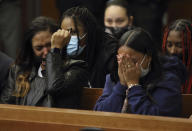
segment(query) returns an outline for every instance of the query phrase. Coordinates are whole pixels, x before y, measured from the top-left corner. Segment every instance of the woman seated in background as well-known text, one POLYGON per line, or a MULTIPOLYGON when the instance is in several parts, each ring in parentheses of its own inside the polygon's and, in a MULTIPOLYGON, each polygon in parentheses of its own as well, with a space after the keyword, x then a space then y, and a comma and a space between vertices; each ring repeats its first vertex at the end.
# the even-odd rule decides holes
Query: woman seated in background
POLYGON ((3 88, 8 76, 9 68, 13 62, 13 59, 2 52, 0 50, 0 95, 3 88))
POLYGON ((97 23, 95 18, 87 8, 79 7, 74 7, 64 12, 61 21, 61 29, 56 33, 60 34, 62 40, 59 42, 61 43, 64 41, 68 41, 68 38, 61 34, 70 32, 70 39, 69 43, 65 46, 67 55, 71 58, 77 59, 84 60, 88 63, 88 70, 90 74, 89 76, 90 86, 93 88, 104 88, 105 78, 106 74, 113 73, 113 68, 114 62, 116 58, 117 47, 117 43, 118 43, 115 38, 104 32, 104 31, 97 23))
POLYGON ((191 94, 192 92, 192 22, 188 20, 183 19, 179 19, 175 21, 169 26, 169 27, 165 29, 163 41, 163 47, 162 45, 163 52, 169 55, 174 55, 179 57, 183 62, 187 69, 187 79, 185 83, 182 87, 182 93, 184 93, 191 94))
POLYGON ((133 28, 132 23, 133 25, 133 18, 131 8, 127 1, 125 0, 111 0, 107 2, 106 5, 104 16, 104 20, 105 30, 107 33, 111 34, 117 38, 118 39, 127 31, 132 29, 133 28))
POLYGON ((102 96, 97 100, 94 110, 101 111, 118 112, 122 112, 138 114, 154 115, 167 116, 179 116, 181 112, 181 85, 184 80, 185 76, 185 69, 182 63, 175 57, 158 57, 154 42, 152 40, 149 34, 140 28, 136 28, 136 29, 126 32, 121 38, 119 43, 120 47, 118 50, 117 60, 118 58, 118 72, 116 77, 108 75, 106 77, 106 81, 102 96))
POLYGON ((85 61, 77 60, 67 59, 65 53, 61 51, 65 44, 68 44, 65 42, 59 44, 55 39, 59 36, 56 34, 52 37, 53 33, 59 29, 55 21, 49 18, 45 17, 38 17, 33 20, 28 29, 24 38, 24 42, 17 58, 14 65, 10 69, 7 85, 2 92, 1 97, 2 102, 4 103, 22 105, 39 106, 50 107, 73 108, 79 108, 82 87, 87 86, 88 81, 86 68, 87 68, 85 61))

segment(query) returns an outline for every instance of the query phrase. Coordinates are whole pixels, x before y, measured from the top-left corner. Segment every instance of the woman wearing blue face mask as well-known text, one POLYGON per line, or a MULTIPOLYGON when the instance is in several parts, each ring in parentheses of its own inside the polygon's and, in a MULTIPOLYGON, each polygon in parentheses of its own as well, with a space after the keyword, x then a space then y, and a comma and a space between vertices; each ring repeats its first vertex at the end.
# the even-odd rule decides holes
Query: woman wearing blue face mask
POLYGON ((102 111, 118 112, 140 114, 152 115, 173 116, 179 116, 181 111, 181 85, 184 81, 185 75, 185 71, 184 67, 176 57, 171 57, 169 58, 161 56, 160 58, 157 54, 154 43, 148 33, 143 30, 137 27, 136 29, 126 32, 121 38, 119 43, 120 47, 118 50, 117 60, 118 58, 118 69, 116 77, 108 75, 107 74, 105 86, 102 96, 98 100, 95 106, 95 110, 102 111))
POLYGON ((117 40, 110 35, 104 32, 104 31, 97 23, 94 17, 89 11, 88 9, 80 7, 75 7, 70 9, 69 9, 65 12, 63 14, 61 21, 61 30, 59 30, 55 33, 54 38, 55 48, 66 49, 65 52, 66 51, 68 57, 72 57, 74 59, 78 59, 86 61, 88 64, 88 70, 90 74, 89 78, 90 86, 93 88, 102 88, 104 87, 105 79, 106 74, 111 74, 113 73, 114 63, 116 58, 117 40))
POLYGON ((58 48, 61 52, 63 48, 66 47, 66 52, 68 56, 72 57, 79 56, 77 55, 81 54, 85 47, 85 45, 81 46, 80 46, 78 41, 81 40, 86 37, 86 34, 85 34, 81 37, 77 38, 79 37, 75 34, 73 34, 72 29, 68 30, 65 30, 61 29, 59 30, 53 34, 52 41, 53 45, 52 43, 52 48, 58 48))
POLYGON ((66 54, 61 54, 60 49, 69 41, 70 37, 70 32, 62 30, 58 30, 58 27, 55 21, 50 18, 41 16, 34 19, 31 23, 26 31, 23 44, 21 49, 15 62, 10 68, 9 75, 1 94, 0 95, 1 103, 33 106, 54 107, 79 109, 80 103, 81 91, 83 87, 87 86, 88 80, 87 64, 83 61, 70 59, 66 57, 66 54), (57 29, 58 33, 54 33, 57 29))
MULTIPOLYGON (((85 45, 81 46, 78 46, 78 39, 77 35, 73 35, 75 36, 71 36, 71 38, 67 46, 67 53, 69 56, 73 56, 80 55, 84 49, 85 47, 85 45)), ((85 34, 81 37, 79 37, 79 40, 81 40, 86 37, 86 34, 85 34)))

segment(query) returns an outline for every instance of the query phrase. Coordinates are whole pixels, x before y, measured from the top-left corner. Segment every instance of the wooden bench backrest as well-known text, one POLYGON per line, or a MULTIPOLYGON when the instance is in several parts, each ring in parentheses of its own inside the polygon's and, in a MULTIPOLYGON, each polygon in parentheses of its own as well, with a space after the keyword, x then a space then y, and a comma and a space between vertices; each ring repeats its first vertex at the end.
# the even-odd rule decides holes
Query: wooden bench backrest
POLYGON ((92 127, 101 128, 105 131, 161 131, 165 130, 166 131, 192 131, 192 120, 181 118, 173 118, 165 117, 149 116, 139 115, 127 114, 117 113, 103 112, 99 112, 80 110, 61 109, 37 107, 24 106, 8 105, 0 105, 0 131, 79 131, 79 129, 86 127, 92 127))
POLYGON ((94 106, 95 105, 98 98, 102 95, 103 89, 101 88, 83 88, 81 102, 80 106, 81 104, 81 109, 88 110, 93 110, 94 106))
MULTIPOLYGON (((102 95, 103 89, 101 88, 84 88, 83 90, 81 102, 81 109, 88 110, 93 110, 95 104, 98 98, 102 95)), ((186 117, 187 119, 191 114, 192 116, 192 94, 182 94, 182 117, 186 117)))
POLYGON ((182 117, 187 117, 188 119, 191 114, 192 116, 192 94, 182 94, 182 117))

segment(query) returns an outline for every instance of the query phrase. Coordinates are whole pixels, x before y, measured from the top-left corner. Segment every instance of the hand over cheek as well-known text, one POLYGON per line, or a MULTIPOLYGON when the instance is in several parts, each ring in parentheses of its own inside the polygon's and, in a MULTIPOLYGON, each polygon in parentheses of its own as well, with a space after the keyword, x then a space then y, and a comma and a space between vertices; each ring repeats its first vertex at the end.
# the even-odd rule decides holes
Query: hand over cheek
POLYGON ((126 55, 127 56, 123 56, 122 61, 122 65, 123 75, 127 85, 130 84, 137 84, 139 83, 140 73, 141 75, 140 71, 141 73, 138 63, 135 64, 133 60, 132 60, 130 56, 126 55))
POLYGON ((123 67, 122 62, 122 55, 117 55, 118 65, 118 74, 120 81, 120 82, 122 85, 126 85, 126 82, 124 78, 123 72, 122 68, 123 70, 122 65, 123 67))

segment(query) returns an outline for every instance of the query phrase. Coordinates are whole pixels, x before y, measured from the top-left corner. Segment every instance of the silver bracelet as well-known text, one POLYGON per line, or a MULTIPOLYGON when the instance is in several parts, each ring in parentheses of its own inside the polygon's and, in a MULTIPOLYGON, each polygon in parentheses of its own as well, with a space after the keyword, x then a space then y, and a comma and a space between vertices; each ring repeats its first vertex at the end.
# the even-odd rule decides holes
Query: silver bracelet
POLYGON ((132 88, 134 86, 141 86, 138 84, 129 84, 128 87, 128 89, 132 88))

